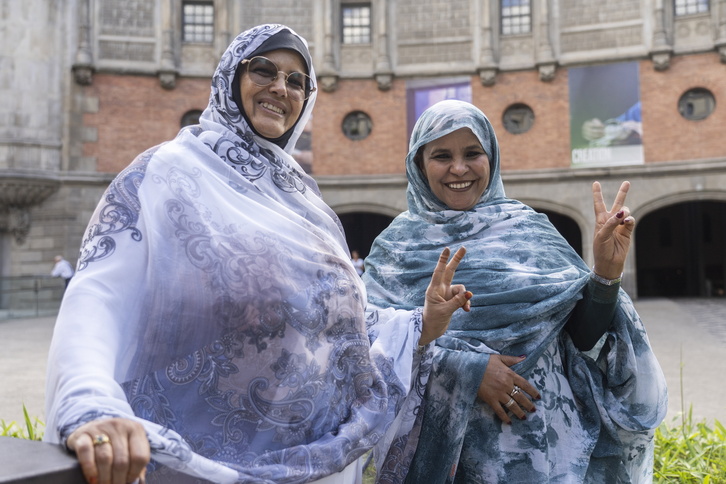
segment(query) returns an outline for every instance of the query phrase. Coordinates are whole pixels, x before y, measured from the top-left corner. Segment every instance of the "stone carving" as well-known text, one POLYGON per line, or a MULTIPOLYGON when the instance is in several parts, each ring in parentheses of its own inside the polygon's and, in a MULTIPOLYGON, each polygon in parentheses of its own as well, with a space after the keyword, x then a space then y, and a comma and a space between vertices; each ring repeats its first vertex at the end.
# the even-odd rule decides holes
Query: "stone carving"
POLYGON ((0 231, 10 232, 18 244, 23 244, 30 230, 31 225, 30 208, 41 203, 58 189, 59 184, 57 180, 8 178, 0 181, 0 231))

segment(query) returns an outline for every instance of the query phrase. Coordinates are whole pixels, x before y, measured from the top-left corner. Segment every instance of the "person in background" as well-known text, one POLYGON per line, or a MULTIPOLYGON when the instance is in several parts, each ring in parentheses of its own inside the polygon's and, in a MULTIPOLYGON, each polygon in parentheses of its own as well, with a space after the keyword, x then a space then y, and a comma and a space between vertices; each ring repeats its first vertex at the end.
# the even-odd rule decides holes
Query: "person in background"
POLYGON ((89 484, 125 484, 139 479, 151 483, 359 483, 364 454, 375 445, 383 446, 409 429, 396 422, 399 417, 414 418, 430 368, 433 340, 444 332, 454 310, 468 308, 468 292, 451 281, 465 250, 442 250, 421 307, 402 311, 366 311, 366 291, 352 264, 340 220, 321 198, 317 184, 290 155, 311 114, 316 96, 315 75, 305 40, 283 25, 262 25, 239 34, 224 53, 213 77, 209 104, 197 125, 182 128, 175 139, 144 152, 115 178, 99 204, 82 242, 78 271, 63 300, 50 348, 46 395, 47 441, 63 443, 76 454, 89 484))
POLYGON ((54 259, 54 266, 50 274, 53 277, 60 277, 64 279, 65 283, 65 288, 67 288, 70 281, 74 274, 74 270, 71 264, 60 255, 56 255, 54 259))
POLYGON ((392 469, 390 482, 425 483, 643 483, 652 481, 654 432, 667 413, 667 391, 663 374, 650 346, 646 331, 628 295, 619 287, 635 221, 624 202, 631 184, 623 182, 610 209, 605 204, 599 182, 592 185, 596 226, 593 243, 594 267, 590 269, 544 216, 516 200, 506 198, 500 172, 499 146, 491 123, 477 107, 461 101, 442 101, 425 110, 414 128, 406 161, 408 210, 397 217, 376 239, 366 260, 365 281, 370 307, 404 309, 418 307, 426 283, 425 268, 435 261, 442 247, 466 246, 467 254, 456 275, 473 294, 470 312, 455 314, 445 335, 436 340, 432 374, 427 383, 424 405, 407 439, 401 437, 384 458, 383 469, 392 469))
POLYGON ((351 259, 358 275, 360 276, 365 272, 364 260, 360 256, 358 250, 353 250, 351 253, 351 259))

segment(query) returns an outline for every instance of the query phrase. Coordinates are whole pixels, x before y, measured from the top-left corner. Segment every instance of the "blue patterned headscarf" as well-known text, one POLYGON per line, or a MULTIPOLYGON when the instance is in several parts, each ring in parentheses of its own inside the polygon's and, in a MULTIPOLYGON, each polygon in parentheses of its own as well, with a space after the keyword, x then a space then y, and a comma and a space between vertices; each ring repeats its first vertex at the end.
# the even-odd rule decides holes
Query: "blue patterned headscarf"
MULTIPOLYGON (((579 438, 566 437, 566 428, 556 444, 541 436, 522 434, 522 441, 512 442, 532 459, 551 463, 553 470, 571 463, 549 461, 563 455, 580 455, 585 448, 603 465, 583 464, 589 473, 607 472, 608 465, 629 462, 631 470, 614 469, 613 476, 621 472, 647 476, 652 471, 647 448, 652 431, 663 419, 668 405, 664 377, 649 345, 645 330, 628 296, 621 290, 612 324, 597 355, 587 355, 576 349, 563 328, 589 281, 589 268, 542 213, 505 196, 500 171, 499 145, 490 122, 480 110, 468 103, 450 100, 437 103, 423 113, 414 128, 406 161, 408 210, 394 219, 375 241, 367 259, 363 279, 367 287, 369 307, 409 309, 422 306, 432 271, 443 248, 465 246, 468 252, 456 271, 454 283, 463 283, 473 294, 471 312, 456 311, 446 334, 437 339, 432 378, 428 381, 424 412, 399 455, 388 456, 383 468, 396 468, 394 464, 415 456, 406 482, 451 482, 464 445, 469 445, 467 459, 476 459, 492 473, 512 477, 503 459, 484 455, 499 452, 483 443, 500 431, 497 421, 482 427, 484 406, 475 399, 491 354, 527 357, 510 368, 530 380, 547 372, 541 362, 551 360, 551 348, 562 348, 563 373, 579 406, 555 411, 562 419, 580 424, 587 434, 579 438), (421 146, 460 129, 470 129, 477 137, 490 160, 490 184, 474 207, 464 211, 450 209, 434 195, 415 158, 421 146), (548 445, 558 447, 551 453, 548 445)), ((517 468, 517 482, 542 482, 534 469, 517 468)))
POLYGON ((474 294, 471 313, 455 312, 448 335, 438 341, 438 345, 461 344, 455 339, 462 338, 471 343, 486 341, 490 348, 507 354, 536 356, 559 332, 565 322, 565 317, 551 318, 552 313, 569 313, 579 298, 589 273, 588 267, 550 223, 546 216, 515 200, 506 198, 500 172, 499 145, 491 124, 478 108, 466 102, 448 100, 436 104, 424 112, 414 127, 406 163, 409 185, 407 191, 409 210, 400 215, 377 239, 366 261, 365 278, 370 302, 382 307, 411 308, 422 305, 431 270, 444 247, 466 247, 468 253, 456 272, 456 282, 465 284, 474 294), (470 211, 451 210, 434 195, 415 158, 420 148, 432 141, 462 128, 469 129, 477 136, 490 161, 490 183, 477 204, 470 211))

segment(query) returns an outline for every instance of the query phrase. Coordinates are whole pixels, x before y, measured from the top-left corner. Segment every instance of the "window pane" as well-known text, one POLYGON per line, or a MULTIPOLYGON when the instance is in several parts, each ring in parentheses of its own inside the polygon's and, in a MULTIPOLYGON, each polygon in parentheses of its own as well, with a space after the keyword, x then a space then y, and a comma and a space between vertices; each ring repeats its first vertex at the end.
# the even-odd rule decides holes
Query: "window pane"
POLYGON ((687 15, 708 12, 709 10, 709 0, 674 0, 675 12, 676 16, 687 15))
POLYGON ((371 31, 371 9, 370 4, 342 4, 342 40, 344 44, 355 44, 370 43, 371 31))
POLYGON ((183 4, 182 14, 183 28, 182 28, 184 42, 204 43, 212 43, 214 38, 214 8, 212 3, 197 1, 185 1, 183 4))
POLYGON ((510 35, 530 32, 531 18, 530 0, 501 0, 501 33, 504 35, 510 35))

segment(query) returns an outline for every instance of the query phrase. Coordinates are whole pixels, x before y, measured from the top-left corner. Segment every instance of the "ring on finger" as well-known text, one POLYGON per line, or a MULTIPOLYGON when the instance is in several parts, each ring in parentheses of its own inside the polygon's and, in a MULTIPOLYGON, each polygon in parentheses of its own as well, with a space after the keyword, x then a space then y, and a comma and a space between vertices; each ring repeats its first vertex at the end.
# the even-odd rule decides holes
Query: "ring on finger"
POLYGON ((513 397, 519 393, 520 393, 521 389, 519 386, 515 385, 514 386, 510 393, 509 392, 509 396, 513 398, 513 397))
POLYGON ((515 400, 512 398, 510 398, 504 405, 504 407, 509 408, 515 403, 515 400))
POLYGON ((106 444, 110 444, 110 439, 108 435, 106 434, 99 434, 93 437, 93 447, 98 446, 106 444))

